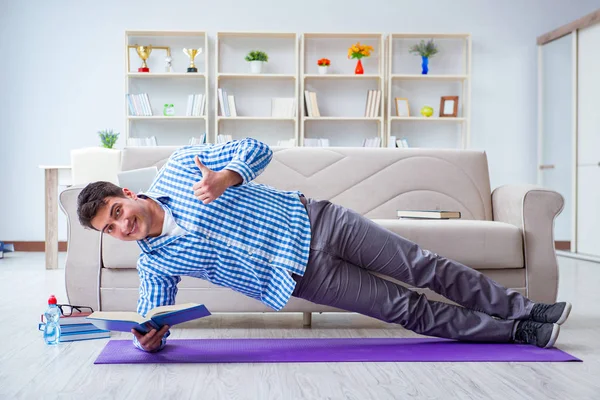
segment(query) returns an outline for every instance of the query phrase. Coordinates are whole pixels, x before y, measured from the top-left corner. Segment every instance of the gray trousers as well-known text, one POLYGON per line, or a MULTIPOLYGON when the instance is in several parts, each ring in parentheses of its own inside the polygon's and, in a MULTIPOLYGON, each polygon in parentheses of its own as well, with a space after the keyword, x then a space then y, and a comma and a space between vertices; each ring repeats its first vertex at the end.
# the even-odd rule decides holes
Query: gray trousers
POLYGON ((312 229, 312 235, 309 260, 304 276, 292 275, 297 282, 293 296, 316 303, 366 315, 386 322, 399 324, 410 330, 423 335, 467 341, 511 342, 515 320, 527 318, 534 303, 517 292, 504 288, 481 273, 455 261, 447 259, 421 248, 416 244, 360 215, 352 210, 327 201, 308 198, 307 209, 312 229), (461 306, 428 300, 426 296, 374 275, 370 272, 376 272, 418 288, 428 288, 461 306))

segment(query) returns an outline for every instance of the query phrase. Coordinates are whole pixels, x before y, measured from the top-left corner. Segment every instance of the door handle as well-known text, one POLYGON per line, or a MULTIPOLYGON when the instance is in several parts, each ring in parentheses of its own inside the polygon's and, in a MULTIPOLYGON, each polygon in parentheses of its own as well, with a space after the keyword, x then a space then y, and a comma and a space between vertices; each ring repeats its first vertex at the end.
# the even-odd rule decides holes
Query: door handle
POLYGON ((547 164, 545 165, 541 165, 540 164, 539 169, 543 170, 546 169, 554 169, 555 167, 555 165, 551 164, 547 164))

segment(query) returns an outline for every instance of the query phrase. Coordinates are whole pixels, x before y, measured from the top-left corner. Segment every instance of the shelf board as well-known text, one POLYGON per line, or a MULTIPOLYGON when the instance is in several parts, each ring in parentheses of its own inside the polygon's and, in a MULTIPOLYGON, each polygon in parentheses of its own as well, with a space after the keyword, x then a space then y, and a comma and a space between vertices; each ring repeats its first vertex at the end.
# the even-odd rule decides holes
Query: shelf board
POLYGON ((306 38, 316 38, 320 39, 335 38, 361 38, 378 39, 383 37, 383 33, 353 33, 349 32, 343 33, 345 32, 337 33, 333 32, 331 33, 324 32, 320 33, 305 33, 302 35, 306 38))
POLYGON ((257 32, 249 31, 251 32, 239 31, 229 31, 227 32, 217 32, 217 38, 223 38, 227 37, 238 38, 276 38, 297 39, 297 33, 285 32, 263 32, 255 31, 257 32))
POLYGON ((379 79, 383 78, 379 75, 371 74, 325 74, 324 75, 318 74, 305 74, 303 78, 316 79, 379 79))
POLYGON ((154 31, 146 30, 133 30, 129 31, 126 31, 127 36, 181 36, 179 37, 201 36, 206 35, 206 31, 169 31, 163 30, 165 31, 158 30, 154 31))
POLYGON ((427 39, 431 38, 448 39, 465 39, 471 36, 469 33, 408 33, 391 33, 389 36, 394 39, 398 38, 411 39, 411 38, 415 39, 427 39))
POLYGON ((241 121, 245 120, 260 121, 294 121, 297 119, 294 117, 260 117, 244 116, 232 117, 218 116, 217 119, 220 120, 236 121, 237 120, 241 121))
POLYGON ((220 73, 217 75, 217 79, 225 78, 248 79, 266 79, 270 78, 289 79, 296 79, 296 74, 273 74, 263 73, 259 74, 245 73, 220 73))
POLYGON ((418 121, 439 122, 464 122, 467 118, 459 117, 399 117, 395 116, 390 118, 391 121, 418 121))
POLYGON ((146 73, 134 72, 130 72, 126 75, 131 78, 205 78, 207 74, 201 73, 146 73))
POLYGON ((408 74, 392 74, 390 79, 407 80, 465 80, 470 77, 467 75, 430 75, 408 74))
POLYGON ((130 120, 203 120, 207 117, 203 116, 165 116, 159 115, 161 116, 128 116, 129 121, 130 120))
POLYGON ((309 121, 380 121, 383 119, 380 117, 326 117, 308 117, 304 116, 302 120, 309 121))

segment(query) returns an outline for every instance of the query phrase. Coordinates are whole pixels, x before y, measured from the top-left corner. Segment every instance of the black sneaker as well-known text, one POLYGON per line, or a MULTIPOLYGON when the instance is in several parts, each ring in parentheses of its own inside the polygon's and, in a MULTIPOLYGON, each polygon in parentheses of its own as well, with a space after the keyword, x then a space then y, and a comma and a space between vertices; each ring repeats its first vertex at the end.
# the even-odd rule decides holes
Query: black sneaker
POLYGON ((572 307, 570 303, 566 302, 561 302, 553 304, 535 304, 531 312, 529 319, 536 322, 555 323, 560 325, 564 323, 569 315, 572 307))
POLYGON ((557 324, 551 323, 542 323, 526 320, 516 322, 518 323, 513 339, 515 343, 534 345, 543 348, 550 348, 555 344, 561 327, 557 324))

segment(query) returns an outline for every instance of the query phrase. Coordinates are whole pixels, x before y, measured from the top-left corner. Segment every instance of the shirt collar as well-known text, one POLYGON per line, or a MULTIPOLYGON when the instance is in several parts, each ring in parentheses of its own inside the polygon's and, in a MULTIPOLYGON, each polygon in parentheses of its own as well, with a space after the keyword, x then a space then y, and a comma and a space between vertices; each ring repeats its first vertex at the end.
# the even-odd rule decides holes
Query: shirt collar
MULTIPOLYGON (((158 236, 156 237, 150 237, 139 240, 137 242, 143 252, 148 253, 167 245, 180 238, 180 236, 158 236)), ((137 194, 138 197, 143 198, 148 198, 156 201, 160 203, 166 213, 170 213, 172 217, 171 211, 167 204, 170 199, 170 195, 155 191, 150 191, 146 192, 141 192, 137 194)))

